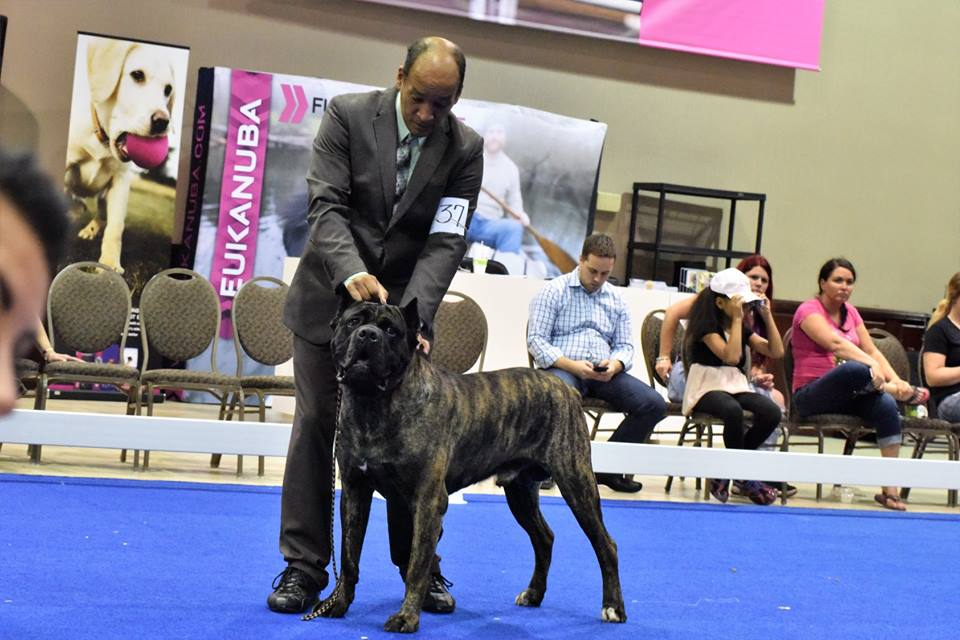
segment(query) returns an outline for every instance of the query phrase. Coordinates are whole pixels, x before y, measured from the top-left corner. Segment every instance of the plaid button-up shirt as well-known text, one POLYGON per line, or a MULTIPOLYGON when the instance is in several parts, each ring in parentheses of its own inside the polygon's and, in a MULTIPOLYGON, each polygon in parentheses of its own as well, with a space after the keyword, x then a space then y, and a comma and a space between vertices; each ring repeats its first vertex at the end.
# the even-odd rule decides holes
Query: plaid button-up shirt
POLYGON ((596 363, 606 359, 622 361, 625 371, 631 368, 633 360, 632 328, 628 307, 612 285, 606 283, 596 292, 591 294, 581 285, 578 268, 570 273, 550 281, 530 302, 527 345, 537 367, 549 368, 562 356, 575 360, 588 360, 596 363))

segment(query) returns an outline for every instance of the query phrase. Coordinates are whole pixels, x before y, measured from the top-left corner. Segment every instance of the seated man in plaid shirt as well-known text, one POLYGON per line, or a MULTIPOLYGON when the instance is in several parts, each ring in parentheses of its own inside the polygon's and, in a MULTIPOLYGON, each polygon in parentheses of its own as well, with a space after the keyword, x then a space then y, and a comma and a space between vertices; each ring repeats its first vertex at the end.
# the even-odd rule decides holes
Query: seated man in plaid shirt
MULTIPOLYGON (((626 416, 608 441, 642 443, 647 440, 654 427, 665 416, 666 404, 662 397, 648 385, 626 373, 633 363, 634 350, 629 310, 614 286, 607 282, 615 262, 616 253, 612 238, 603 234, 594 234, 585 239, 577 269, 548 283, 531 302, 528 329, 528 348, 537 366, 559 377, 584 395, 603 399, 626 416)), ((621 492, 638 492, 643 485, 624 475, 597 473, 597 481, 621 492)))

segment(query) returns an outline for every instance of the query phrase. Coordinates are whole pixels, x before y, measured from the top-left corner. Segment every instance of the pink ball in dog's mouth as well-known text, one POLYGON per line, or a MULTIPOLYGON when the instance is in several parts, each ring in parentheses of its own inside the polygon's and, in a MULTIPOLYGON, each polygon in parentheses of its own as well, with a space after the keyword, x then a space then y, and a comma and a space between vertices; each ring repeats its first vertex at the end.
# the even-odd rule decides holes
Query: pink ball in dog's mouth
POLYGON ((162 164, 168 155, 169 145, 167 136, 147 137, 127 133, 123 145, 125 152, 133 162, 144 169, 152 169, 162 164))

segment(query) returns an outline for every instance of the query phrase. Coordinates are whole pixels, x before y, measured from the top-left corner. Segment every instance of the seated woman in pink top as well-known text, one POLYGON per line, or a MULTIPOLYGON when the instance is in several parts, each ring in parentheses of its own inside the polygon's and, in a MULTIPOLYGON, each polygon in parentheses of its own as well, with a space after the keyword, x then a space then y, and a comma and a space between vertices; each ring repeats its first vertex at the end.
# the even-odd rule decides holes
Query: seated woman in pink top
MULTIPOLYGON (((794 407, 800 417, 817 414, 835 413, 859 416, 876 431, 879 446, 884 457, 898 457, 901 443, 901 424, 896 400, 917 403, 926 401, 929 394, 925 389, 916 389, 898 377, 871 339, 859 313, 848 301, 856 280, 856 273, 852 264, 844 258, 834 258, 823 264, 819 276, 819 295, 798 306, 792 325, 792 334, 794 407)), ((896 488, 887 486, 874 499, 885 508, 901 511, 906 510, 896 488)))

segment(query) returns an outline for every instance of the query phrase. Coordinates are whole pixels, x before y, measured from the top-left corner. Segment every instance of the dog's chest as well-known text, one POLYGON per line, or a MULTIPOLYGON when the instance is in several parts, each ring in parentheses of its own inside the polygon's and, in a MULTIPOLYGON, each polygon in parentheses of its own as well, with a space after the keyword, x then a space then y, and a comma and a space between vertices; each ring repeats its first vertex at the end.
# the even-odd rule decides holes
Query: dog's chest
POLYGON ((107 187, 118 173, 124 171, 125 166, 108 154, 102 157, 93 157, 77 162, 72 168, 75 173, 74 180, 75 184, 70 185, 73 190, 81 195, 92 195, 98 193, 107 187))

